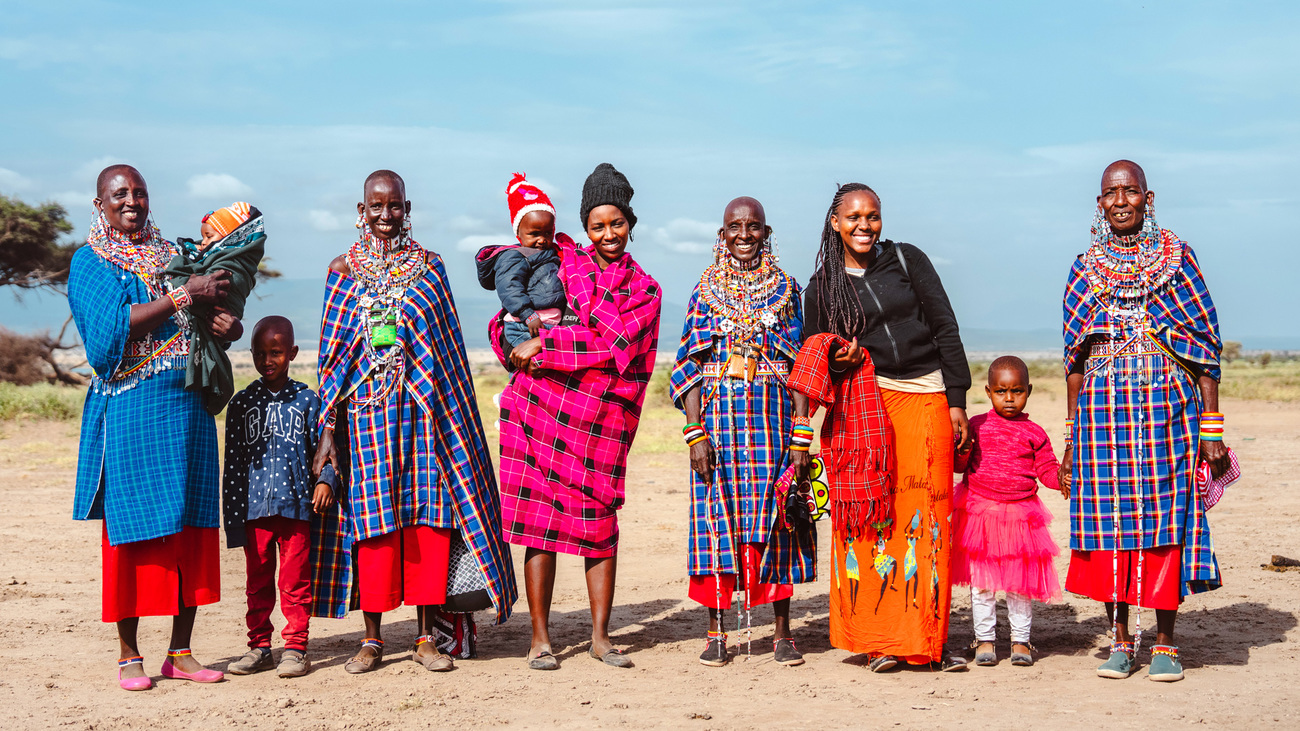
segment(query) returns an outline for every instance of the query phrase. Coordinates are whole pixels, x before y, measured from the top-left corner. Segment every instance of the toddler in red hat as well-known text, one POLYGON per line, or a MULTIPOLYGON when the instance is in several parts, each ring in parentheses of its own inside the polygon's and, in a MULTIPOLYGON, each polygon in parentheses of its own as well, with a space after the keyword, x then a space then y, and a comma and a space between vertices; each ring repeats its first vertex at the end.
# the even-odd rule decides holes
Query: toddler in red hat
POLYGON ((496 291, 503 307, 503 336, 511 349, 538 335, 541 328, 559 325, 566 298, 558 273, 560 261, 555 244, 555 209, 546 193, 528 181, 523 173, 515 173, 507 188, 508 205, 518 245, 493 245, 482 248, 476 256, 477 271, 482 287, 496 291))

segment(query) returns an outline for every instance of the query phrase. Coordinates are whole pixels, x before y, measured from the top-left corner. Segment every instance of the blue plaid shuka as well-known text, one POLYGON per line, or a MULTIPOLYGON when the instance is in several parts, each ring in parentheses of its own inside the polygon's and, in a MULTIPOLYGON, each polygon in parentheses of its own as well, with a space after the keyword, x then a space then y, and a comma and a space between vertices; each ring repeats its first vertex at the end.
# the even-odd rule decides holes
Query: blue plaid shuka
POLYGON ((501 536, 500 501, 493 467, 487 448, 457 314, 440 256, 427 251, 428 270, 406 290, 397 324, 397 344, 406 354, 402 369, 381 377, 367 360, 361 338, 366 337, 366 313, 361 312, 359 298, 363 285, 352 277, 331 270, 327 278, 319 355, 322 427, 336 406, 346 403, 346 426, 350 470, 345 479, 341 522, 319 520, 313 537, 320 542, 312 574, 322 587, 319 608, 324 615, 331 601, 335 611, 350 594, 353 574, 349 544, 418 524, 458 530, 483 572, 499 623, 507 619, 518 594, 510 554, 501 536))
POLYGON ((684 394, 698 384, 702 389, 702 422, 715 449, 716 467, 712 487, 691 472, 691 517, 688 550, 689 575, 739 574, 740 543, 754 543, 766 546, 759 571, 759 582, 786 585, 816 580, 816 531, 790 531, 777 528, 778 509, 775 483, 788 465, 794 401, 784 382, 801 344, 802 314, 799 285, 786 276, 784 286, 793 290, 775 326, 762 329, 756 340, 761 353, 758 375, 750 382, 721 376, 731 352, 730 339, 697 286, 688 303, 681 344, 671 378, 671 395, 678 408, 684 410, 684 394))
POLYGON ((1202 400, 1196 380, 1203 375, 1218 379, 1221 344, 1214 307, 1192 249, 1165 230, 1162 237, 1182 259, 1170 280, 1137 299, 1124 299, 1091 286, 1081 257, 1072 268, 1064 297, 1065 368, 1068 373, 1085 356, 1085 381, 1078 398, 1074 432, 1073 493, 1070 499, 1072 550, 1132 550, 1172 545, 1182 545, 1182 593, 1186 595, 1218 588, 1222 582, 1210 539, 1209 526, 1194 483, 1202 400))
POLYGON ((138 542, 178 533, 186 526, 211 529, 219 526, 219 473, 215 421, 205 410, 200 394, 185 390, 185 370, 188 359, 188 339, 181 334, 173 316, 149 333, 152 340, 130 340, 130 306, 153 301, 142 279, 99 257, 89 245, 78 250, 72 258, 68 289, 69 304, 95 378, 86 396, 81 426, 74 506, 74 519, 103 519, 111 545, 138 542))

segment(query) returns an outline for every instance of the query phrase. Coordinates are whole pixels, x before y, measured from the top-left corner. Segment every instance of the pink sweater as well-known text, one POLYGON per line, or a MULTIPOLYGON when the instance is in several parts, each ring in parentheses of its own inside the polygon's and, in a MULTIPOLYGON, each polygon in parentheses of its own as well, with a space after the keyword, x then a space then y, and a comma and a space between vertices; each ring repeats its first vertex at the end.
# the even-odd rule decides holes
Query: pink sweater
POLYGON ((958 454, 954 463, 954 472, 964 472, 963 484, 974 493, 991 500, 1009 502, 1027 499, 1036 495, 1039 480, 1048 487, 1059 490, 1058 464, 1047 433, 1023 413, 1010 420, 991 411, 971 418, 970 423, 974 445, 964 454, 958 454))

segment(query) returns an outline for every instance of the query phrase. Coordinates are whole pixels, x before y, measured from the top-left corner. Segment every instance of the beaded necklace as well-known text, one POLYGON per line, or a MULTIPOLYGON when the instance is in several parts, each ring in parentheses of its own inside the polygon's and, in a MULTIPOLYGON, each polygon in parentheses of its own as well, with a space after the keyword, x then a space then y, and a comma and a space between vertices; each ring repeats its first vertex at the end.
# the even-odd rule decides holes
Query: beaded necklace
POLYGON ((405 219, 401 234, 391 241, 375 237, 364 217, 359 214, 357 224, 361 235, 345 255, 352 274, 362 286, 358 302, 365 326, 360 330, 365 358, 372 364, 374 376, 383 382, 370 397, 357 403, 365 407, 382 402, 400 379, 405 367, 404 348, 397 347, 396 328, 406 290, 423 276, 428 268, 424 250, 410 235, 411 230, 409 217, 405 219))
POLYGON ((1153 206, 1148 205, 1145 212, 1142 229, 1136 234, 1129 236, 1117 236, 1099 208, 1095 214, 1091 229, 1092 243, 1083 257, 1084 274, 1095 294, 1114 299, 1134 299, 1142 297, 1167 285, 1181 266, 1182 247, 1171 237, 1163 236, 1154 218, 1153 206))
POLYGON ((164 239, 150 214, 142 231, 133 234, 119 231, 108 224, 102 212, 92 206, 92 221, 87 243, 102 259, 140 277, 151 296, 155 299, 165 295, 162 272, 176 252, 175 246, 164 239))
POLYGON ((794 287, 789 286, 788 277, 778 266, 778 258, 766 241, 758 259, 746 266, 730 256, 720 236, 715 246, 715 263, 707 268, 701 277, 700 295, 713 311, 721 317, 720 328, 733 342, 746 343, 762 329, 772 329, 779 321, 779 314, 788 303, 794 287))

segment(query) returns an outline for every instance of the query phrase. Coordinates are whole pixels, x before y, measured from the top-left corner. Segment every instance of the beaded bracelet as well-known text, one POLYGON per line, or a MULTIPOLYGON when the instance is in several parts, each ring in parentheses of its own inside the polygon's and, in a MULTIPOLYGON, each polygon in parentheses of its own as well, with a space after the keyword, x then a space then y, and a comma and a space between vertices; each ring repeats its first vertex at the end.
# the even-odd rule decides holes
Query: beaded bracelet
POLYGON ((182 310, 192 304, 192 297, 186 288, 182 286, 172 289, 167 292, 167 296, 172 302, 177 312, 182 310))
POLYGON ((804 426, 811 427, 811 417, 805 416, 793 416, 793 423, 796 427, 800 426, 804 426))
POLYGON ((1064 433, 1063 437, 1065 446, 1069 447, 1073 445, 1073 428, 1075 421, 1074 419, 1066 419, 1064 433))

